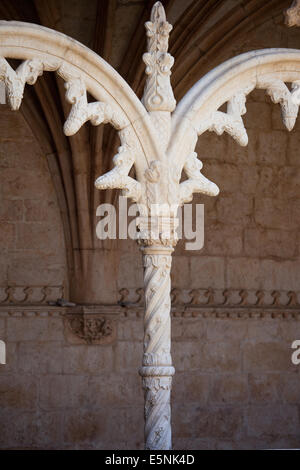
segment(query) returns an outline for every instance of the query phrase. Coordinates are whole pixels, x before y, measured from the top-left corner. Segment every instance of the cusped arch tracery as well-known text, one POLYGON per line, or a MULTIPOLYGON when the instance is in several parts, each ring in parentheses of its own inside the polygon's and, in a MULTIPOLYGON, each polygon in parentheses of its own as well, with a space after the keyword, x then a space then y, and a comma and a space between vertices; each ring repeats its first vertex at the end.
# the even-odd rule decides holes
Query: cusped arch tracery
POLYGON ((81 44, 63 34, 41 26, 19 22, 0 21, 0 53, 2 57, 0 65, 1 78, 5 81, 8 99, 13 109, 18 109, 22 100, 25 83, 34 84, 38 77, 45 71, 54 71, 66 81, 66 99, 71 103, 72 108, 64 127, 66 135, 74 135, 86 121, 90 120, 93 125, 108 122, 120 132, 121 144, 131 146, 133 155, 139 154, 134 160, 136 170, 142 180, 143 170, 148 166, 150 158, 159 158, 159 151, 155 139, 153 126, 143 105, 128 85, 113 68, 96 54, 81 44), (15 72, 4 58, 20 59, 24 61, 15 72), (88 103, 86 94, 88 91, 97 101, 93 103, 88 103))
POLYGON ((285 127, 290 131, 294 126, 298 113, 299 102, 300 58, 300 50, 284 49, 266 49, 245 53, 225 62, 207 74, 195 84, 178 104, 172 118, 172 131, 168 153, 170 159, 175 159, 180 168, 184 167, 187 156, 194 151, 198 138, 206 131, 213 131, 220 135, 224 132, 228 133, 242 146, 247 145, 249 139, 241 116, 246 113, 246 103, 247 95, 256 88, 265 90, 273 102, 281 106, 281 114, 285 127), (227 104, 227 113, 219 110, 223 104, 227 104), (290 90, 287 84, 292 84, 290 90))

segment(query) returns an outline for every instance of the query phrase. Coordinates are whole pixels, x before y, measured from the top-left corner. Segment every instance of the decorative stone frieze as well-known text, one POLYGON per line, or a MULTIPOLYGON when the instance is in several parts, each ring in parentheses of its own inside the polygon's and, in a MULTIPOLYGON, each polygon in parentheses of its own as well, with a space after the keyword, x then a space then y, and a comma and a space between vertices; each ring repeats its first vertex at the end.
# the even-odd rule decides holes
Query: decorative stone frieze
MULTIPOLYGON (((185 319, 188 323, 189 319, 196 318, 217 319, 235 319, 239 321, 253 319, 265 319, 300 320, 300 307, 283 306, 279 308, 271 306, 241 307, 224 306, 184 305, 171 306, 170 316, 175 319, 178 318, 185 319)), ((27 318, 42 317, 50 317, 63 319, 67 317, 74 318, 73 310, 66 307, 56 307, 37 305, 0 305, 0 318, 11 317, 23 317, 27 318)), ((101 318, 104 316, 114 321, 121 319, 125 320, 138 319, 142 321, 144 314, 144 305, 130 305, 122 307, 114 304, 109 306, 105 305, 97 305, 93 307, 101 318)), ((86 342, 72 336, 71 344, 87 344, 86 342)), ((82 318, 82 315, 77 314, 76 318, 82 318)))
POLYGON ((50 302, 64 297, 64 286, 0 286, 0 304, 38 304, 38 305, 50 302))
MULTIPOLYGON (((280 309, 284 308, 295 309, 300 309, 300 291, 259 290, 249 289, 217 289, 207 288, 209 289, 199 288, 190 290, 186 289, 173 288, 170 293, 172 305, 175 309, 180 306, 191 307, 189 306, 220 308, 225 306, 231 308, 276 308, 280 309)), ((119 304, 125 307, 131 308, 137 305, 143 306, 145 301, 141 289, 130 289, 122 288, 119 292, 120 297, 119 304)))

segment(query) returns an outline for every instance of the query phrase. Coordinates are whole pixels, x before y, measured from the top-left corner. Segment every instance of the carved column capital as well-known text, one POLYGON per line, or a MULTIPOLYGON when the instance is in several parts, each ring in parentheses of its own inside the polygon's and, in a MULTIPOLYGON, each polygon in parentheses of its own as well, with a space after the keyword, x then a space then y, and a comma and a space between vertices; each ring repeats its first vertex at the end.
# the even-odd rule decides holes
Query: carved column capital
POLYGON ((148 248, 147 254, 153 251, 153 253, 168 251, 171 253, 178 240, 177 228, 180 220, 176 217, 151 216, 149 217, 137 217, 137 226, 139 230, 138 235, 138 243, 143 246, 148 248))

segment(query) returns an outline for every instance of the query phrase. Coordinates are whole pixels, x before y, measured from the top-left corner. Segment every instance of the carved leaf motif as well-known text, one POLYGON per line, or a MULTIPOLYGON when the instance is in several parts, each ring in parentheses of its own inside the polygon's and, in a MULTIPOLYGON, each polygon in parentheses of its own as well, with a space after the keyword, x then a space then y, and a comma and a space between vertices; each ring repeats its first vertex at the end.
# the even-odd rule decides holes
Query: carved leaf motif
POLYGON ((96 189, 113 189, 115 188, 122 189, 122 194, 126 197, 130 197, 136 202, 140 199, 141 193, 141 184, 134 179, 128 176, 130 170, 134 162, 131 149, 129 148, 127 144, 125 144, 118 148, 118 154, 115 155, 113 159, 114 167, 113 169, 101 176, 96 179, 95 184, 96 189))
POLYGON ((203 165, 201 161, 197 158, 197 154, 194 152, 188 156, 184 165, 184 170, 189 179, 179 184, 180 198, 180 204, 191 201, 194 193, 195 192, 206 194, 211 196, 215 196, 219 194, 219 189, 217 185, 206 178, 201 172, 203 165))
MULTIPOLYGON (((283 81, 276 79, 271 78, 269 79, 260 79, 257 84, 257 88, 264 88, 275 104, 279 103, 281 107, 281 112, 283 123, 290 132, 293 128, 297 119, 299 104, 295 98, 295 91, 290 92, 288 88, 283 81)), ((297 85, 295 83, 293 86, 293 90, 295 90, 297 85)))
POLYGON ((56 70, 59 65, 59 61, 51 63, 49 61, 46 63, 38 59, 25 60, 15 71, 3 57, 0 57, 0 80, 4 81, 7 100, 10 106, 14 110, 19 109, 23 98, 24 88, 26 83, 33 85, 44 70, 56 70))
POLYGON ((127 125, 127 121, 118 111, 114 110, 112 106, 102 102, 98 102, 88 103, 85 85, 81 78, 73 78, 65 83, 67 101, 73 105, 64 126, 64 132, 67 136, 74 135, 81 127, 84 123, 90 120, 92 125, 96 126, 102 123, 111 123, 115 128, 119 130, 123 128, 127 125))
POLYGON ((168 53, 168 42, 169 34, 173 27, 166 21, 165 11, 159 1, 152 8, 151 20, 145 24, 148 40, 147 48, 148 52, 143 55, 143 60, 147 66, 145 71, 148 76, 142 101, 148 111, 166 111, 170 112, 174 110, 176 103, 170 81, 171 68, 174 62, 174 58, 168 53))
POLYGON ((199 136, 207 130, 216 132, 219 136, 226 132, 230 135, 242 146, 246 146, 248 143, 248 136, 241 116, 246 113, 246 97, 253 89, 255 85, 251 84, 250 86, 234 95, 227 103, 227 113, 216 111, 212 113, 208 119, 201 123, 197 130, 199 136))

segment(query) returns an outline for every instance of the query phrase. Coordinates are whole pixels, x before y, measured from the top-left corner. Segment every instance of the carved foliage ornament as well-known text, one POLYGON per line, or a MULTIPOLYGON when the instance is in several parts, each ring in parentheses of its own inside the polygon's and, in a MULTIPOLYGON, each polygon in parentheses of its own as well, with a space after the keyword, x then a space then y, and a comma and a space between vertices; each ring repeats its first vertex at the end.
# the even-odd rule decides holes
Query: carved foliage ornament
MULTIPOLYGON (((87 102, 87 86, 83 77, 71 66, 62 60, 53 57, 40 55, 37 59, 25 60, 15 71, 4 58, 0 58, 0 79, 4 81, 8 102, 13 109, 18 109, 21 103, 25 84, 34 84, 44 70, 55 71, 65 80, 66 98, 71 105, 71 109, 64 126, 65 135, 72 135, 78 131, 85 122, 90 121, 93 126, 108 122, 117 129, 121 142, 118 152, 113 159, 113 169, 96 180, 95 184, 98 189, 107 189, 120 188, 125 196, 132 198, 137 203, 146 207, 145 217, 152 215, 152 207, 156 204, 163 204, 176 207, 191 200, 195 192, 203 193, 212 196, 218 195, 219 188, 202 174, 202 164, 194 150, 197 140, 185 150, 183 169, 187 176, 185 182, 180 182, 181 174, 180 166, 168 164, 168 147, 171 134, 172 112, 176 105, 170 81, 171 68, 173 64, 173 58, 168 52, 168 38, 172 27, 166 20, 162 5, 158 1, 153 7, 151 19, 146 25, 148 40, 148 51, 143 57, 146 64, 147 81, 143 98, 143 102, 150 116, 161 152, 160 158, 155 160, 147 157, 148 163, 143 173, 139 172, 137 180, 129 176, 130 169, 142 158, 143 151, 142 143, 137 141, 134 128, 121 108, 104 101, 87 102)), ((235 90, 227 102, 227 113, 216 109, 197 125, 196 131, 199 135, 208 130, 221 134, 226 131, 241 145, 247 145, 248 137, 242 118, 246 110, 246 97, 255 87, 264 88, 274 102, 280 104, 284 123, 289 131, 293 128, 297 116, 300 99, 299 81, 293 81, 291 91, 281 79, 259 77, 240 90, 235 90)), ((151 231, 142 234, 142 240, 151 239, 151 231)), ((175 209, 169 217, 174 218, 175 209)), ((298 3, 292 8, 298 8, 298 3)))
POLYGON ((172 26, 166 20, 164 9, 158 1, 151 12, 151 21, 147 21, 145 25, 148 39, 148 52, 143 55, 143 60, 146 65, 146 73, 148 77, 144 91, 143 102, 148 111, 167 111, 172 112, 175 108, 176 104, 169 78, 171 74, 171 69, 174 63, 174 58, 168 52, 168 44, 169 34, 172 30, 172 26))
POLYGON ((300 26, 300 0, 294 0, 290 8, 286 10, 285 15, 285 22, 289 27, 294 26, 300 26))
POLYGON ((79 314, 75 315, 66 315, 65 322, 66 336, 69 342, 75 344, 109 344, 115 340, 116 334, 115 322, 100 315, 92 314, 91 315, 85 314, 79 314))

